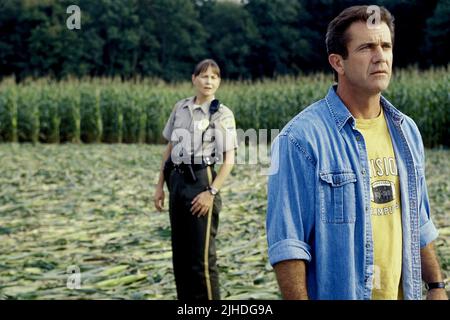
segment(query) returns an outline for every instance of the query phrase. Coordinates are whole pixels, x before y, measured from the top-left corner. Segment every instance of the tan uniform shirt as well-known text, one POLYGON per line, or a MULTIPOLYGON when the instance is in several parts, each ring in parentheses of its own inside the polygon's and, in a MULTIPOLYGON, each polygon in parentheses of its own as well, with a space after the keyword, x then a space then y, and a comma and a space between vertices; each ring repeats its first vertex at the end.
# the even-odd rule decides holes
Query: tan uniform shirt
POLYGON ((193 155, 195 159, 195 163, 200 163, 202 158, 207 163, 221 163, 223 160, 223 153, 237 148, 238 146, 235 122, 233 112, 226 105, 221 104, 216 112, 210 117, 209 109, 210 103, 206 103, 200 106, 194 104, 195 96, 178 101, 175 105, 163 131, 163 135, 166 140, 171 141, 173 146, 172 155, 172 161, 175 163, 190 163, 193 155))

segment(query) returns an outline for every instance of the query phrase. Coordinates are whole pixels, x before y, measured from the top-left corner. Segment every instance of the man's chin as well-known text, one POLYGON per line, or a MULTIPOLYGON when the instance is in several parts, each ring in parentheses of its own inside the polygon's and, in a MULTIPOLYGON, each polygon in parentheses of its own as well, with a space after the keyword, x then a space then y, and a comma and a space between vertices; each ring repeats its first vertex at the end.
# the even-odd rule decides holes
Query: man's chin
POLYGON ((374 83, 371 89, 371 90, 374 94, 378 94, 384 91, 388 88, 389 84, 389 81, 376 81, 378 82, 374 83))

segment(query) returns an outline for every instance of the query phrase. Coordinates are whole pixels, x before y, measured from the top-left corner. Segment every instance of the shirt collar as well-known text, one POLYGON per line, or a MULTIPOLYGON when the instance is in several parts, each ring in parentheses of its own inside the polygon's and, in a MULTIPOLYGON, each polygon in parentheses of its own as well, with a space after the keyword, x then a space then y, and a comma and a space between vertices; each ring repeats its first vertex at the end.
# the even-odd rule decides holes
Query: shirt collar
POLYGON ((387 114, 395 123, 400 124, 402 123, 404 119, 404 115, 390 103, 387 99, 382 96, 381 97, 381 104, 384 110, 385 114, 387 114))
MULTIPOLYGON (((356 124, 355 119, 345 105, 336 92, 337 88, 337 85, 333 85, 329 90, 325 98, 326 102, 331 113, 339 130, 349 121, 352 127, 356 130, 356 124)), ((401 112, 396 109, 387 99, 382 96, 381 97, 380 101, 386 115, 391 118, 395 122, 401 124, 404 118, 401 112)))
POLYGON ((188 108, 193 111, 196 109, 201 109, 205 115, 209 113, 209 103, 205 103, 202 105, 201 106, 197 105, 194 104, 195 98, 195 96, 188 98, 183 107, 184 108, 188 108))
POLYGON ((325 98, 328 107, 332 115, 339 130, 343 129, 342 128, 350 119, 352 127, 356 126, 355 125, 355 120, 348 109, 344 104, 340 98, 336 93, 337 85, 333 85, 329 90, 325 98))

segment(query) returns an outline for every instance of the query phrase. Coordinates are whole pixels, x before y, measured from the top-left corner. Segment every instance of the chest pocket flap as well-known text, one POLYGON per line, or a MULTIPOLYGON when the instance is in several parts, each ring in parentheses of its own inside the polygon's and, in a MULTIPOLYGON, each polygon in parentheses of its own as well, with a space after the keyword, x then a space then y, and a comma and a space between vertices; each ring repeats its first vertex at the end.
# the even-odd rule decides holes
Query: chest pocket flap
POLYGON ((320 213, 322 222, 327 223, 354 223, 356 215, 356 189, 355 185, 357 180, 356 173, 347 170, 346 171, 334 172, 325 171, 320 173, 319 199, 320 203, 320 213))
POLYGON ((321 179, 334 187, 339 187, 352 182, 356 182, 356 174, 352 172, 334 173, 327 173, 322 172, 320 175, 321 179))

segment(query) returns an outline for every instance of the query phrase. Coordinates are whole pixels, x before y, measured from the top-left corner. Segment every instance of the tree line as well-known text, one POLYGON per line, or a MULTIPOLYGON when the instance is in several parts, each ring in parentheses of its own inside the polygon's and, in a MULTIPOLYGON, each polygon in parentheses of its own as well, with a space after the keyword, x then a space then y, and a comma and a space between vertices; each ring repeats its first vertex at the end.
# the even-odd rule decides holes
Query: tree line
MULTIPOLYGON (((231 79, 253 79, 328 70, 328 65, 324 40, 327 24, 343 9, 354 4, 366 4, 366 1, 297 0, 246 0, 240 1, 186 0, 0 0, 0 77, 14 75, 18 81, 31 77, 49 76, 58 79, 69 77, 121 77, 125 79, 137 77, 151 77, 174 81, 188 78, 195 62, 207 57, 215 59, 222 67, 223 77, 231 79), (69 30, 66 25, 69 15, 66 11, 67 7, 76 4, 81 10, 81 29, 69 30)), ((394 50, 394 61, 397 68, 414 64, 424 68, 437 65, 447 65, 449 61, 450 0, 417 0, 413 1, 395 0, 380 0, 369 3, 386 6, 396 18, 396 36, 394 50)))

